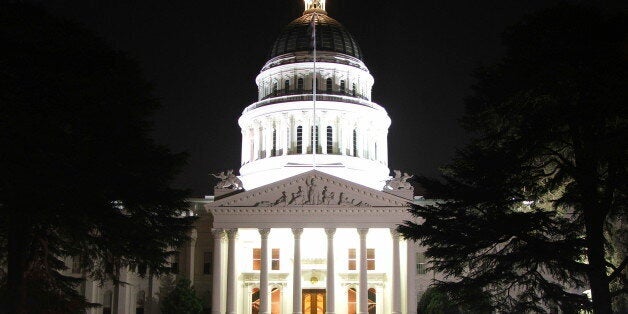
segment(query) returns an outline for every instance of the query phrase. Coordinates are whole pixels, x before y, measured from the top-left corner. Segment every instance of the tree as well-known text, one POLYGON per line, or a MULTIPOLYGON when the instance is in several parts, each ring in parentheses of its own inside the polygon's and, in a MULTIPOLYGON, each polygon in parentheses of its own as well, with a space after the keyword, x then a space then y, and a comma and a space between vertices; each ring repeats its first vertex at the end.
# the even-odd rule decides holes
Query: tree
POLYGON ((149 272, 159 274, 168 271, 167 259, 172 254, 169 249, 185 243, 193 218, 186 216, 188 191, 171 188, 172 181, 185 161, 186 155, 173 153, 150 138, 150 115, 159 105, 152 95, 150 86, 142 76, 137 63, 122 53, 114 50, 103 40, 74 23, 51 16, 39 8, 21 4, 0 4, 0 40, 3 44, 0 55, 0 174, 0 261, 6 262, 6 275, 2 278, 3 306, 11 313, 42 312, 76 312, 89 305, 75 292, 77 281, 61 274, 65 267, 62 258, 72 256, 80 259, 85 275, 118 283, 116 275, 122 267, 135 267, 143 275, 149 272), (50 299, 56 302, 51 310, 50 299))
POLYGON ((195 291, 188 279, 182 278, 177 280, 175 287, 166 295, 162 302, 161 309, 162 307, 162 313, 167 314, 197 314, 203 312, 202 300, 196 296, 195 291))
POLYGON ((427 196, 444 200, 430 206, 413 206, 410 212, 420 219, 398 227, 406 237, 420 241, 428 247, 426 255, 431 258, 433 269, 447 276, 447 281, 435 284, 460 304, 473 304, 476 300, 472 290, 478 288, 489 295, 490 306, 507 312, 544 311, 546 307, 559 306, 566 310, 591 306, 581 292, 590 286, 593 301, 591 305, 595 313, 611 313, 611 298, 626 296, 625 281, 617 291, 610 291, 610 284, 625 276, 626 258, 611 260, 611 239, 626 220, 626 182, 628 63, 626 51, 628 25, 626 15, 608 17, 593 8, 563 4, 528 16, 504 33, 505 55, 497 64, 476 71, 477 83, 467 101, 462 124, 474 137, 469 144, 457 152, 452 162, 443 168, 441 180, 422 177, 417 180, 428 192, 427 196))
POLYGON ((435 288, 428 288, 423 294, 420 299, 418 305, 418 313, 425 314, 461 314, 457 307, 454 303, 450 301, 446 294, 439 291, 435 288))

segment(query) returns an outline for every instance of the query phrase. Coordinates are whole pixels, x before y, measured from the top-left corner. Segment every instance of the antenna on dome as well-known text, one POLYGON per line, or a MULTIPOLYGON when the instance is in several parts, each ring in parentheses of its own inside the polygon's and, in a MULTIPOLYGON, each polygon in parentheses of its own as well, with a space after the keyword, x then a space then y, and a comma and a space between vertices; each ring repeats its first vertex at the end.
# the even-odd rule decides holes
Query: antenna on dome
POLYGON ((305 4, 305 7, 304 14, 312 13, 314 12, 319 13, 326 14, 325 7, 325 0, 304 0, 305 4))
MULTIPOLYGON (((313 161, 312 165, 315 170, 316 166, 316 154, 318 146, 318 142, 319 132, 316 119, 316 98, 317 84, 316 61, 316 20, 318 16, 315 12, 312 16, 310 23, 309 30, 311 33, 311 41, 313 49, 313 79, 312 83, 313 97, 313 126, 311 130, 312 149, 313 157, 313 161)), ((323 1, 324 6, 324 0, 323 1)))

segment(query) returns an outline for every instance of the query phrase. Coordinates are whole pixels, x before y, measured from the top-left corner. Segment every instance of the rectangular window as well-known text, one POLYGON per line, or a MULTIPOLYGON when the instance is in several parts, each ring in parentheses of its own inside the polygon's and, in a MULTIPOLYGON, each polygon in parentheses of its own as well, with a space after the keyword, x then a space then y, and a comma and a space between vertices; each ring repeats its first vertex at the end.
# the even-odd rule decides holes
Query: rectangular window
POLYGON ((80 257, 78 256, 74 256, 72 259, 72 265, 71 270, 73 274, 77 274, 81 273, 80 257))
POLYGON ((181 253, 177 252, 173 254, 172 258, 171 269, 172 273, 177 274, 179 273, 179 262, 180 254, 181 253))
POLYGON ((422 275, 427 273, 427 264, 425 256, 423 253, 416 253, 417 270, 417 274, 418 274, 422 275))
POLYGON ((356 249, 352 248, 351 248, 349 249, 348 250, 348 270, 357 270, 357 268, 356 249))
POLYGON ((340 82, 340 91, 344 93, 345 91, 345 82, 346 81, 342 80, 340 82))
POLYGON ((375 249, 367 249, 367 270, 375 270, 375 249))
POLYGON ((203 274, 208 275, 208 274, 212 274, 212 268, 213 260, 212 262, 213 257, 212 252, 204 252, 203 257, 203 274))
POLYGON ((330 93, 332 92, 332 79, 330 78, 329 77, 326 81, 326 91, 330 93))
POLYGON ((287 92, 289 90, 290 84, 289 80, 285 80, 284 85, 284 90, 287 92))
POLYGON ((280 249, 278 248, 273 248, 272 251, 271 270, 279 270, 280 268, 280 249))
POLYGON ((254 248, 253 251, 253 256, 252 260, 253 270, 261 270, 261 249, 259 248, 254 248))

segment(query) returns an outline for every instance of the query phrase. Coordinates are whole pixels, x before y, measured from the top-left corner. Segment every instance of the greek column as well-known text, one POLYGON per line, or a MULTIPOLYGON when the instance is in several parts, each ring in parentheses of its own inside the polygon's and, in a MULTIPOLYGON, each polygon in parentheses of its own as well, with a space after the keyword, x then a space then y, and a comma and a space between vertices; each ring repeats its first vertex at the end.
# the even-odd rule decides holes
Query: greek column
POLYGON ((359 228, 357 230, 359 234, 360 240, 360 253, 359 288, 359 314, 368 314, 368 293, 367 270, 367 257, 366 238, 369 228, 359 228))
POLYGON ((417 305, 416 284, 416 259, 415 242, 411 240, 407 240, 407 298, 407 314, 416 314, 417 312, 416 303, 417 305))
POLYGON ((222 259, 221 254, 222 256, 223 241, 224 233, 223 229, 212 229, 213 241, 213 253, 212 286, 212 314, 221 314, 222 302, 221 294, 222 284, 221 276, 222 272, 222 265, 221 263, 222 259))
POLYGON ((264 314, 270 314, 269 297, 269 292, 268 290, 269 286, 268 273, 269 269, 268 260, 268 236, 270 232, 270 228, 265 228, 261 229, 258 229, 261 237, 261 258, 260 281, 260 309, 259 313, 264 314))
POLYGON ((195 271, 194 267, 195 257, 195 248, 197 237, 197 233, 196 229, 192 229, 190 235, 189 252, 188 267, 188 278, 192 286, 194 283, 194 277, 195 271))
POLYGON ((400 291, 401 291, 400 268, 400 259, 399 244, 400 234, 393 228, 390 229, 392 240, 392 278, 391 282, 392 298, 392 314, 401 314, 401 296, 400 291))
POLYGON ((335 314, 335 272, 334 267, 335 263, 334 258, 334 235, 337 229, 333 228, 329 228, 325 230, 327 237, 327 267, 326 284, 327 294, 326 303, 326 308, 327 314, 335 314))
POLYGON ((235 248, 238 229, 227 229, 228 243, 228 254, 227 261, 228 259, 227 280, 227 314, 237 314, 236 303, 237 297, 236 274, 235 248))
POLYGON ((293 228, 292 231, 294 238, 294 254, 293 261, 294 259, 293 276, 293 314, 302 314, 302 292, 301 283, 302 279, 301 264, 301 235, 304 229, 300 228, 293 228))

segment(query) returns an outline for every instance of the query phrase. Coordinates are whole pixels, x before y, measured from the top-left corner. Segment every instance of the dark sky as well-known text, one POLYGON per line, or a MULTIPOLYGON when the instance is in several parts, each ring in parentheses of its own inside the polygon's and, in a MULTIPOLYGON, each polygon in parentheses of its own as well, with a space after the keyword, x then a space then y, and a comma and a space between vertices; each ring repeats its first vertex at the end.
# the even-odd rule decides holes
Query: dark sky
MULTIPOLYGON (((303 0, 223 0, 50 0, 41 2, 54 14, 77 20, 106 39, 116 48, 127 52, 141 63, 146 76, 155 85, 155 95, 161 100, 163 107, 155 117, 155 139, 175 151, 187 151, 190 155, 189 164, 178 180, 177 185, 192 189, 194 197, 211 193, 209 173, 240 168, 241 138, 237 120, 244 108, 256 101, 257 93, 254 79, 268 57, 272 44, 283 26, 303 13, 303 0)), ((525 14, 559 2, 551 0, 448 0, 387 1, 327 0, 328 14, 345 25, 357 40, 365 54, 365 62, 375 79, 373 100, 387 109, 392 121, 389 133, 389 168, 419 174, 436 175, 438 166, 447 162, 457 146, 464 144, 465 134, 456 123, 463 112, 463 100, 473 82, 469 74, 479 65, 495 62, 501 54, 500 34, 506 26, 513 24, 525 14)), ((628 1, 600 1, 609 10, 628 8, 628 1)))

